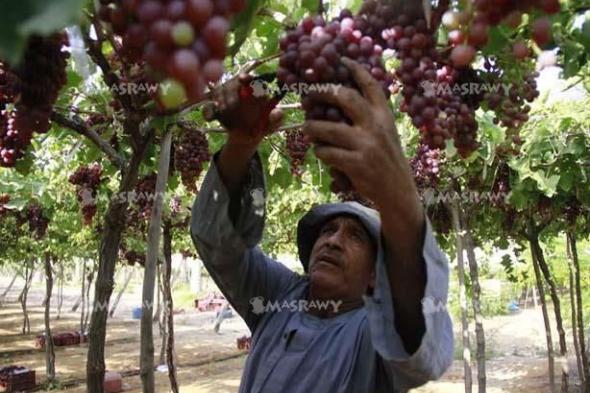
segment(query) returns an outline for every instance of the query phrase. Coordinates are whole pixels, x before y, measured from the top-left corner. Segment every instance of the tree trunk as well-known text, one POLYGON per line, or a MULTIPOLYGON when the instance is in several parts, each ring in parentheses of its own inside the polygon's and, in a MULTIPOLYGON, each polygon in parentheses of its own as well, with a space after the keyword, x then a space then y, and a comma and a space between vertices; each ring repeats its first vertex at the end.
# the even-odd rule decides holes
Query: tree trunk
MULTIPOLYGON (((577 249, 577 241, 575 233, 568 231, 567 235, 568 243, 568 248, 571 254, 571 262, 573 269, 573 274, 575 285, 575 293, 577 332, 577 336, 580 354, 581 357, 582 373, 580 377, 583 381, 583 391, 586 393, 590 393, 590 370, 586 348, 584 322, 581 284, 580 273, 580 268, 577 249)), ((574 328, 574 336, 576 330, 574 328)))
POLYGON ((481 295, 481 289, 479 281, 479 271, 474 249, 475 245, 467 224, 466 218, 463 214, 462 220, 464 232, 463 238, 468 260, 471 283, 472 305, 474 313, 477 348, 476 354, 478 369, 478 393, 486 393, 486 373, 485 334, 483 326, 483 319, 481 311, 481 305, 480 301, 481 295))
POLYGON ((140 374, 144 393, 155 393, 154 372, 153 309, 155 280, 156 276, 156 265, 158 261, 162 219, 162 206, 168 178, 172 133, 169 129, 162 139, 160 153, 159 166, 154 200, 151 215, 148 236, 148 246, 144 274, 142 300, 141 337, 140 360, 140 374))
POLYGON ((25 284, 21 293, 19 296, 19 299, 23 313, 23 319, 22 334, 30 334, 30 322, 28 314, 27 305, 28 292, 33 278, 34 272, 34 261, 30 265, 27 263, 25 270, 25 284))
POLYGON ((159 259, 156 264, 156 288, 157 290, 156 295, 156 299, 155 306, 156 304, 156 309, 153 316, 153 322, 158 322, 159 331, 159 335, 162 336, 164 335, 161 318, 161 295, 163 290, 162 287, 162 280, 161 276, 162 274, 160 266, 159 259))
MULTIPOLYGON (((103 385, 105 369, 104 352, 109 301, 113 290, 113 280, 122 232, 126 224, 126 212, 129 204, 128 195, 133 189, 138 179, 138 169, 145 155, 146 149, 151 143, 153 133, 147 130, 147 135, 143 135, 139 146, 135 146, 130 162, 124 172, 116 198, 111 199, 104 221, 103 230, 99 254, 99 264, 95 287, 94 303, 89 332, 89 343, 87 355, 87 393, 104 393, 103 385)), ((129 114, 124 125, 125 130, 134 130, 138 135, 140 130, 140 121, 129 114)))
POLYGON ((531 242, 531 252, 537 288, 538 290, 542 311, 545 328, 548 357, 548 362, 550 386, 550 393, 556 393, 555 380, 553 346, 550 321, 545 298, 545 293, 538 263, 538 257, 536 253, 536 249, 531 242))
POLYGON ((174 324, 173 301, 171 287, 172 253, 172 236, 171 227, 168 222, 163 229, 163 237, 164 269, 163 280, 164 314, 166 318, 166 360, 170 382, 171 390, 174 393, 179 393, 178 385, 176 377, 176 368, 174 358, 175 353, 174 344, 174 324))
POLYGON ((573 269, 571 262, 571 260, 568 266, 569 274, 570 296, 571 317, 572 323, 572 329, 573 341, 575 350, 576 360, 577 369, 580 380, 583 384, 584 377, 584 373, 582 365, 582 361, 579 342, 578 335, 576 295, 575 292, 575 281, 573 269))
POLYGON ((82 286, 80 300, 81 307, 80 324, 80 334, 83 334, 85 331, 84 323, 85 319, 86 305, 86 301, 85 299, 87 291, 86 290, 86 275, 87 261, 85 258, 83 262, 82 273, 82 286))
POLYGON ((63 297, 64 275, 64 266, 60 262, 59 267, 59 275, 58 280, 59 278, 58 291, 58 297, 57 314, 56 319, 59 320, 61 316, 61 312, 63 304, 63 297))
POLYGON ((51 256, 49 252, 45 252, 45 265, 46 287, 46 296, 44 320, 45 326, 45 338, 46 360, 46 373, 48 382, 51 382, 55 380, 55 357, 54 348, 50 323, 51 299, 53 288, 53 275, 51 263, 51 256))
POLYGON ((161 340, 159 359, 158 364, 165 364, 166 362, 166 352, 167 340, 166 321, 166 317, 164 312, 162 316, 162 317, 158 322, 159 329, 161 340))
POLYGON ((15 283, 18 276, 19 275, 15 273, 11 281, 8 286, 4 291, 0 297, 0 304, 4 302, 5 299, 15 283))
POLYGON ((130 282, 134 275, 135 271, 136 270, 130 269, 132 270, 127 270, 126 275, 126 277, 123 285, 121 289, 118 293, 116 297, 109 313, 109 317, 113 317, 117 307, 123 294, 126 290, 130 282))
POLYGON ((578 336, 576 293, 574 272, 574 268, 572 260, 571 244, 569 238, 566 233, 566 252, 568 260, 569 289, 571 313, 572 329, 573 341, 576 359, 576 363, 578 375, 582 385, 583 384, 584 378, 584 374, 578 336))
MULTIPOLYGON (((86 296, 85 294, 86 308, 87 312, 85 316, 83 330, 85 333, 88 329, 88 327, 90 312, 90 292, 94 278, 96 270, 96 264, 93 262, 92 270, 90 272, 88 276, 88 279, 86 287, 86 296)), ((108 304, 106 306, 108 309, 108 304)))
POLYGON ((72 312, 76 312, 82 302, 82 296, 79 296, 74 303, 71 309, 72 312))
POLYGON ((456 236, 457 265, 459 292, 460 298, 461 314, 462 332, 463 354, 465 389, 465 393, 472 393, 472 387, 471 354, 470 350, 469 329, 467 306, 467 299, 465 285, 464 281, 465 277, 464 260, 463 249, 464 251, 463 237, 460 219, 460 215, 458 205, 455 200, 450 208, 452 215, 453 224, 456 236))
POLYGON ((538 265, 543 275, 543 276, 549 287, 550 294, 554 307, 555 318, 559 337, 560 353, 561 356, 565 356, 567 352, 567 348, 565 334, 565 330, 563 327, 563 321, 561 311, 561 306, 556 284, 554 280, 544 257, 544 254, 539 242, 538 236, 533 236, 531 240, 532 244, 536 252, 538 265))
POLYGON ((561 364, 562 374, 561 381, 562 379, 561 391, 567 393, 568 391, 568 386, 569 372, 567 364, 567 348, 565 334, 565 330, 563 327, 563 320, 561 310, 561 306, 556 284, 553 278, 548 265, 545 260, 543 251, 539 243, 538 234, 531 237, 532 246, 536 248, 535 249, 538 265, 542 273, 545 280, 549 286, 550 296, 552 300, 553 306, 559 338, 559 360, 561 364))

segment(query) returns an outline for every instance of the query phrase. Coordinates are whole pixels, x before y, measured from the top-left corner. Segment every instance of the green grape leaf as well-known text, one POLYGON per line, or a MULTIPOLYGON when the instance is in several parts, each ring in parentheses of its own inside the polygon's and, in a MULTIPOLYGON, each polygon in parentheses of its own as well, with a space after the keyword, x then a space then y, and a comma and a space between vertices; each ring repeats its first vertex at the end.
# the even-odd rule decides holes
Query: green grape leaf
POLYGON ((267 0, 249 0, 246 9, 240 13, 233 19, 231 29, 234 33, 234 42, 229 51, 229 55, 233 57, 236 55, 246 40, 252 29, 255 17, 258 12, 265 4, 267 0))

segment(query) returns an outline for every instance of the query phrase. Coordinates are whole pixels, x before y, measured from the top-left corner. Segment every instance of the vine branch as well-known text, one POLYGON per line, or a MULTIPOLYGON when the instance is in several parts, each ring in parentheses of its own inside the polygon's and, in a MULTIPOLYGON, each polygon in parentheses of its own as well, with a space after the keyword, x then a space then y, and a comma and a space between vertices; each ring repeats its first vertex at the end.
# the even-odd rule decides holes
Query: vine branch
POLYGON ((100 150, 104 152, 107 156, 118 168, 122 169, 125 167, 126 163, 125 159, 115 151, 112 146, 111 146, 94 131, 85 124, 75 119, 73 119, 54 111, 51 116, 51 120, 60 125, 76 132, 79 134, 84 136, 93 142, 100 150))

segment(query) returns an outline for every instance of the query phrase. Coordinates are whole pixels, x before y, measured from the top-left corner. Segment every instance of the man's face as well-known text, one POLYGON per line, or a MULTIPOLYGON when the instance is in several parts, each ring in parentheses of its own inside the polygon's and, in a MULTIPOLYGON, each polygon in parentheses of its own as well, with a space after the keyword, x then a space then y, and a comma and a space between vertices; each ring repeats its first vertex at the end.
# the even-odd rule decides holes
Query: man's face
POLYGON ((311 252, 309 269, 311 290, 315 297, 327 299, 352 300, 360 299, 369 287, 374 287, 374 262, 376 257, 374 247, 370 235, 358 219, 346 216, 340 216, 327 221, 323 226, 311 252))

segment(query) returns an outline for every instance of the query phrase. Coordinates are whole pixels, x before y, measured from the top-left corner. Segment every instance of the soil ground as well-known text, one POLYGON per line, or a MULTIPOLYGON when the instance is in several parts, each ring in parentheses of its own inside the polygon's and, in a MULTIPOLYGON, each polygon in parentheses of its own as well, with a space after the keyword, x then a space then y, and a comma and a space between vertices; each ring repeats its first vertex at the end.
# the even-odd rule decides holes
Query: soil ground
MULTIPOLYGON (((236 339, 248 333, 247 327, 238 316, 223 321, 219 335, 213 332, 215 312, 199 312, 191 308, 175 316, 175 335, 179 385, 183 393, 236 393, 247 354, 236 347, 236 339)), ((540 309, 529 309, 513 315, 496 317, 485 321, 487 345, 487 381, 489 393, 539 393, 549 392, 544 332, 540 309)), ((15 364, 22 365, 36 370, 38 383, 44 381, 45 360, 43 351, 36 349, 34 345, 35 337, 43 332, 43 288, 39 285, 34 286, 29 296, 28 306, 30 311, 31 334, 22 335, 20 331, 22 324, 22 312, 16 299, 22 286, 17 282, 0 309, 0 366, 15 364)), ((140 293, 125 294, 114 318, 109 319, 106 352, 107 369, 128 374, 124 379, 124 392, 141 392, 141 382, 137 372, 139 360, 139 321, 131 318, 133 305, 140 304, 140 293)), ((59 379, 66 387, 58 391, 81 393, 85 392, 84 380, 87 345, 56 348, 56 367, 59 379)), ((462 360, 455 360, 453 365, 441 379, 411 392, 416 393, 464 393, 462 360)), ((52 321, 52 330, 56 332, 79 329, 79 312, 69 312, 77 296, 78 290, 73 288, 64 290, 65 295, 61 319, 52 321)), ((168 377, 166 372, 156 372, 157 392, 169 392, 168 377)), ((161 339, 157 336, 158 328, 154 325, 156 360, 158 360, 161 339)), ((567 359, 572 380, 577 380, 575 364, 572 359, 567 359)), ((0 293, 4 292, 9 280, 4 276, 0 280, 0 293)), ((561 363, 556 361, 556 375, 559 379, 561 363)), ((54 300, 52 304, 54 318, 56 313, 54 300)), ((476 367, 474 363, 473 372, 476 383, 476 367)), ((461 327, 455 322, 455 330, 461 327)), ((460 347, 460 341, 456 341, 456 347, 460 347)))

